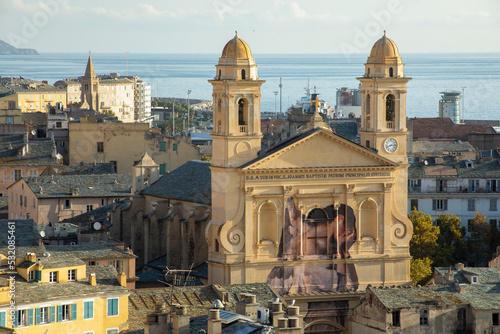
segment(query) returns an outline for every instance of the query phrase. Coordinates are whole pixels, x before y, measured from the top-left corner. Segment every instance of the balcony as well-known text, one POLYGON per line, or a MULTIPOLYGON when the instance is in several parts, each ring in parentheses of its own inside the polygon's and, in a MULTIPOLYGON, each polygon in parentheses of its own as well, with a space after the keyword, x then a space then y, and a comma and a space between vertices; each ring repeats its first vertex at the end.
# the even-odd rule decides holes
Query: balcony
POLYGON ((386 123, 386 127, 389 129, 394 129, 395 125, 395 122, 393 121, 387 121, 386 123))
POLYGON ((239 125, 239 132, 242 133, 247 133, 247 125, 239 125))

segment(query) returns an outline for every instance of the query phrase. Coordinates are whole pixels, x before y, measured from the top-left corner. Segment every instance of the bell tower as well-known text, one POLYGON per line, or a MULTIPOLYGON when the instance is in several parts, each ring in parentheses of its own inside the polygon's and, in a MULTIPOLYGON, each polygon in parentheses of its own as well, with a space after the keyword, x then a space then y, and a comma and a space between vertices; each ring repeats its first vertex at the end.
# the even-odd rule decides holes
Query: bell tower
POLYGON ((98 92, 99 92, 99 78, 96 76, 92 60, 89 53, 89 56, 85 72, 85 74, 82 78, 81 89, 81 102, 87 101, 90 110, 100 111, 98 92))
POLYGON ((361 83, 362 103, 360 138, 361 144, 368 148, 375 148, 379 154, 398 163, 407 163, 406 141, 408 132, 406 126, 406 83, 412 79, 404 76, 403 65, 396 44, 386 36, 385 30, 384 35, 374 44, 365 66, 365 72, 363 77, 357 78, 361 83))
POLYGON ((257 75, 257 67, 248 44, 238 37, 236 31, 235 37, 226 44, 218 63, 214 79, 209 81, 213 86, 213 121, 214 127, 212 135, 213 141, 213 153, 212 166, 219 167, 238 167, 255 158, 261 146, 260 109, 260 87, 265 81, 259 79, 257 75))

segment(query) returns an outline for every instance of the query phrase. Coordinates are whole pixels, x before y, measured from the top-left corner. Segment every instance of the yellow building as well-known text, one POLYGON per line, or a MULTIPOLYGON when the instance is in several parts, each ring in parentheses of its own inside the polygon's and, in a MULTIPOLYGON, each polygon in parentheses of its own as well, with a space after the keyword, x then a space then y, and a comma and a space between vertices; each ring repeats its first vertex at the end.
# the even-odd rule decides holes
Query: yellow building
POLYGON ((60 89, 62 89, 66 91, 66 105, 73 105, 80 104, 81 102, 81 82, 76 80, 70 79, 66 79, 64 80, 60 80, 54 83, 54 86, 60 89))
MULTIPOLYGON (((126 277, 125 273, 117 274, 113 266, 94 266, 87 276, 86 264, 82 260, 69 256, 50 257, 47 253, 41 255, 29 252, 24 257, 16 258, 15 263, 16 274, 0 274, 0 326, 16 329, 15 333, 104 333, 109 334, 118 333, 128 328, 128 290, 126 286, 126 277)), ((2 266, 11 265, 5 255, 5 246, 2 250, 2 266)), ((36 251, 40 249, 36 247, 32 247, 36 251)))
POLYGON ((12 109, 16 108, 21 110, 23 112, 46 112, 48 104, 54 106, 58 103, 61 103, 65 108, 66 104, 66 91, 49 85, 38 83, 32 83, 28 85, 22 85, 12 86, 10 94, 0 98, 0 108, 12 109))
POLYGON ((257 77, 257 67, 247 44, 236 35, 225 47, 216 69, 216 77, 209 82, 213 85, 214 120, 212 174, 212 219, 207 228, 209 279, 210 284, 232 284, 266 282, 286 298, 295 299, 305 313, 311 330, 347 330, 346 311, 357 304, 361 296, 359 291, 370 285, 400 285, 410 283, 409 261, 409 243, 413 226, 406 216, 407 180, 405 110, 406 79, 396 45, 384 35, 374 46, 367 63, 365 75, 361 78, 363 101, 361 146, 335 134, 316 112, 300 133, 266 150, 260 151, 260 86, 264 82, 257 77), (330 322, 325 329, 318 317, 318 309, 329 309, 330 322))

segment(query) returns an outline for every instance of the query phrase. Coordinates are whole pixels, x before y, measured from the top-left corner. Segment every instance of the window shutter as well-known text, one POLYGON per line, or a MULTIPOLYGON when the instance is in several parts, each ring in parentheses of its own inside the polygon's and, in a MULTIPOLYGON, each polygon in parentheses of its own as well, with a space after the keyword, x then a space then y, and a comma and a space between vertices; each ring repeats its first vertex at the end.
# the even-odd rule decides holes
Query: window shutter
POLYGON ((40 281, 42 280, 42 271, 40 270, 36 270, 35 273, 35 280, 39 282, 40 281))
POLYGON ((113 314, 115 315, 118 315, 118 299, 119 298, 113 300, 113 312, 114 310, 113 314))
POLYGON ((50 321, 51 323, 55 322, 56 314, 55 306, 51 306, 50 309, 50 321))
POLYGON ((166 142, 164 141, 160 141, 159 146, 159 150, 162 151, 166 151, 166 142))
POLYGON ((71 308, 72 312, 72 318, 70 319, 74 320, 77 320, 77 304, 75 303, 73 303, 71 308))
POLYGON ((165 174, 166 172, 166 164, 160 164, 160 169, 159 173, 161 174, 165 174))
POLYGON ((14 313, 12 315, 12 327, 15 328, 18 326, 17 319, 17 315, 18 311, 16 310, 14 310, 14 313))
POLYGON ((31 326, 33 325, 33 309, 29 309, 28 312, 28 325, 31 326))
POLYGON ((13 170, 11 170, 11 181, 15 181, 15 171, 13 170))
POLYGON ((418 186, 421 187, 421 179, 418 179, 417 182, 418 186))
POLYGON ((40 308, 36 308, 35 311, 35 325, 36 325, 40 324, 41 318, 41 312, 40 308))
POLYGON ((177 151, 177 147, 178 147, 177 143, 174 143, 173 146, 173 151, 177 151))
POLYGON ((5 327, 6 325, 6 312, 0 312, 0 326, 1 326, 5 327))
POLYGON ((436 210, 436 200, 432 200, 432 210, 436 210))
POLYGON ((62 305, 58 305, 57 308, 57 322, 61 322, 62 320, 62 305))
POLYGON ((107 316, 111 316, 112 314, 112 299, 108 299, 107 302, 108 303, 107 308, 107 316))
POLYGON ((447 199, 443 200, 443 210, 447 211, 448 209, 447 205, 448 203, 447 199))

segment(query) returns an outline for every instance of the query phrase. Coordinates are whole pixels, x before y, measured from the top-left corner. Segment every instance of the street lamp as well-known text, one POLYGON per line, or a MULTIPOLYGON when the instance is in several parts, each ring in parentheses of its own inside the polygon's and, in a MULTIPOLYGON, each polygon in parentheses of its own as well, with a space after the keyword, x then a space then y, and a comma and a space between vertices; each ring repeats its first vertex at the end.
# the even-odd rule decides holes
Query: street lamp
POLYGON ((187 99, 188 106, 187 111, 187 126, 189 132, 190 126, 190 106, 189 99, 191 91, 192 90, 188 90, 187 93, 188 98, 187 99))
POLYGON ((277 113, 277 94, 280 92, 276 91, 273 91, 273 92, 275 95, 275 113, 276 119, 278 118, 277 113))

